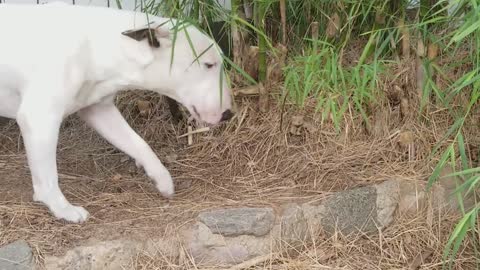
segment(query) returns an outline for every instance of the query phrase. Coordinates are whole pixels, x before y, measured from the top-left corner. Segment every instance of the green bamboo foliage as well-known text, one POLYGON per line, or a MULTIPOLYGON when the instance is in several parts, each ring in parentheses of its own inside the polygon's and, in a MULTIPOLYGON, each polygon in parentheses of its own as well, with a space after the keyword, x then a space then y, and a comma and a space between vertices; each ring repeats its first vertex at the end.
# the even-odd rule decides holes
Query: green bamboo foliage
MULTIPOLYGON (((369 0, 365 1, 343 0, 335 1, 304 0, 300 1, 266 0, 232 0, 232 11, 226 10, 215 0, 177 0, 173 1, 143 0, 142 7, 150 12, 184 19, 198 25, 206 32, 211 34, 212 21, 219 20, 225 21, 230 27, 233 36, 236 29, 248 30, 251 34, 250 45, 259 45, 259 81, 265 82, 267 67, 267 54, 272 52, 272 44, 287 41, 290 58, 284 72, 284 97, 301 109, 305 108, 308 99, 315 101, 317 116, 323 121, 331 120, 337 130, 341 129, 345 112, 356 113, 368 122, 368 108, 383 98, 379 78, 384 75, 389 76, 386 66, 406 58, 398 57, 400 50, 404 56, 413 53, 422 53, 420 68, 424 71, 420 92, 421 104, 433 104, 450 113, 452 125, 432 151, 430 158, 440 157, 429 179, 430 184, 440 180, 440 173, 445 165, 450 164, 454 167, 459 177, 463 177, 465 181, 458 189, 459 194, 479 192, 480 184, 480 169, 471 163, 467 155, 465 125, 476 107, 480 98, 480 0, 421 0, 418 9, 418 20, 408 20, 415 11, 407 8, 411 1, 406 0, 392 1, 369 0), (452 64, 441 66, 428 57, 428 44, 436 44, 441 55, 455 55, 460 48, 470 54, 464 59, 458 59, 452 64), (362 51, 348 66, 341 62, 352 41, 363 38, 362 51), (243 8, 244 1, 254 3, 254 20, 253 24, 238 15, 237 10, 243 8), (327 39, 326 29, 334 13, 338 14, 339 26, 334 38, 327 39), (457 79, 451 79, 446 75, 454 65, 471 64, 457 79), (310 28, 313 22, 318 22, 320 37, 315 41, 310 38, 310 28), (441 78, 447 85, 440 88, 433 76, 441 78), (467 99, 460 107, 455 103, 460 97, 467 99), (424 43, 423 50, 417 44, 418 39, 424 43), (285 10, 285 17, 280 15, 280 9, 285 10)), ((452 267, 452 262, 465 239, 478 239, 478 219, 479 205, 466 210, 452 234, 445 250, 445 267, 452 267)), ((225 58, 226 64, 236 70, 252 83, 256 83, 231 59, 225 58)), ((464 197, 457 195, 460 201, 464 197)))

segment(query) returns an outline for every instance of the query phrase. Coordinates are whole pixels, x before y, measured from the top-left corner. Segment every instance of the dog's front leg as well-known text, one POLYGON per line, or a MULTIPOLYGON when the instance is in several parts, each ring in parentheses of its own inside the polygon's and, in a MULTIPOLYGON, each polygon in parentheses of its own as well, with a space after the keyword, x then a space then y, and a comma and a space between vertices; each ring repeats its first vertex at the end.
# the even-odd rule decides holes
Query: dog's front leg
POLYGON ((16 119, 21 131, 24 142, 29 166, 31 173, 34 193, 33 200, 44 203, 49 209, 55 217, 72 222, 82 222, 86 220, 89 214, 83 207, 73 206, 65 197, 61 191, 58 184, 58 177, 56 159, 56 151, 59 131, 62 119, 61 112, 55 111, 54 106, 47 108, 44 104, 26 100, 20 106, 16 119))
POLYGON ((174 185, 170 174, 147 143, 130 127, 113 103, 114 101, 96 104, 82 110, 78 114, 87 124, 93 128, 110 143, 118 149, 135 159, 137 166, 143 167, 148 177, 154 180, 158 190, 160 191, 162 195, 168 198, 172 196, 174 192, 174 185))

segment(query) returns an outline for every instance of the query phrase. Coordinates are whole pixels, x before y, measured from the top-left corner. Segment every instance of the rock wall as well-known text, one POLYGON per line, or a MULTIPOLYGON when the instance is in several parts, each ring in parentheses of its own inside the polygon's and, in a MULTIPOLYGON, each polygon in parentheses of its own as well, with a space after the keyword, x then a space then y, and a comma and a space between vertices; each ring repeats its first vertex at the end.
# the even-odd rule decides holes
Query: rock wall
MULTIPOLYGON (((80 246, 68 251, 61 257, 46 256, 45 265, 37 269, 80 269, 101 270, 120 269, 127 266, 139 251, 154 254, 159 252, 180 261, 188 257, 199 266, 232 266, 254 258, 267 255, 273 252, 286 252, 303 246, 321 232, 328 235, 339 233, 346 235, 353 233, 376 233, 393 223, 395 214, 413 214, 429 203, 437 209, 458 209, 458 205, 449 195, 455 186, 448 182, 434 186, 431 193, 425 191, 425 187, 416 183, 394 180, 390 180, 377 185, 368 186, 336 193, 321 202, 300 204, 294 203, 279 206, 276 210, 272 208, 257 208, 247 207, 214 209, 201 212, 193 223, 180 228, 177 235, 170 238, 147 239, 143 241, 126 239, 104 242, 91 241, 89 245, 80 246)), ((0 270, 36 269, 32 261, 32 253, 26 242, 20 240, 0 248, 0 270)))

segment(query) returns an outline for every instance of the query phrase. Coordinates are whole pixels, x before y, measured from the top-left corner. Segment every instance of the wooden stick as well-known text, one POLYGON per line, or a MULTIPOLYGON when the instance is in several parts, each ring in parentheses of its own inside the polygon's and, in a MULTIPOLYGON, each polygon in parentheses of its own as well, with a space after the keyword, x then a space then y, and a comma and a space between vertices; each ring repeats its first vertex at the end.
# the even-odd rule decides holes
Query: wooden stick
POLYGON ((192 127, 193 126, 188 125, 187 131, 188 129, 187 137, 188 145, 192 145, 193 143, 192 127))
POLYGON ((210 127, 205 127, 194 130, 193 131, 191 126, 188 126, 188 132, 184 134, 177 137, 178 138, 180 138, 190 136, 194 134, 201 133, 205 132, 210 131, 210 127))
POLYGON ((242 88, 238 89, 234 89, 233 92, 233 93, 235 96, 244 95, 248 96, 249 95, 258 95, 260 92, 259 85, 251 85, 253 86, 249 86, 242 88))

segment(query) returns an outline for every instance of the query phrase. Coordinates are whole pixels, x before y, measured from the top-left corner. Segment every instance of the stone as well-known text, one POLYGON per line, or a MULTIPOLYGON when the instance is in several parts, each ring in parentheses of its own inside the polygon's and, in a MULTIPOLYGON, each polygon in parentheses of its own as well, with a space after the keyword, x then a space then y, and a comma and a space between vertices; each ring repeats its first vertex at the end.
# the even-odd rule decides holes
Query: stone
POLYGON ((241 235, 233 237, 229 237, 214 233, 208 226, 201 222, 197 222, 192 226, 184 230, 182 234, 185 247, 197 266, 216 266, 214 267, 233 265, 269 253, 271 249, 271 242, 269 237, 258 237, 251 235, 241 235))
POLYGON ((335 232, 335 229, 345 234, 359 231, 367 233, 376 231, 384 228, 392 222, 400 199, 400 182, 395 180, 386 181, 378 185, 369 186, 341 192, 335 194, 324 202, 320 204, 305 203, 301 207, 308 224, 309 231, 313 234, 321 230, 330 234, 335 232))
POLYGON ((400 186, 400 195, 398 209, 400 213, 405 214, 415 214, 419 211, 424 210, 427 205, 427 198, 425 190, 425 185, 421 183, 401 181, 400 186))
POLYGON ((326 209, 324 205, 320 204, 320 205, 309 203, 305 203, 301 205, 303 213, 303 214, 306 220, 307 220, 308 228, 310 234, 315 235, 316 235, 323 231, 322 222, 322 218, 325 214, 326 209))
POLYGON ((322 227, 325 232, 332 234, 337 231, 347 235, 351 233, 360 231, 367 232, 377 231, 377 222, 376 190, 374 186, 368 186, 351 190, 339 192, 326 200, 324 204, 325 209, 321 221, 322 227))
POLYGON ((298 251, 310 241, 313 235, 321 231, 334 234, 337 230, 344 234, 360 231, 366 233, 375 232, 389 225, 392 221, 398 205, 400 194, 400 181, 392 180, 379 184, 337 193, 323 202, 316 204, 306 203, 301 205, 292 203, 281 206, 276 217, 272 208, 239 208, 214 210, 201 213, 194 224, 184 229, 181 234, 184 248, 197 266, 208 266, 225 267, 240 263, 253 258, 267 255, 277 251, 285 251, 285 247, 290 251, 298 251))
POLYGON ((393 220, 394 214, 396 209, 397 209, 400 197, 400 185, 398 181, 394 180, 389 180, 375 186, 376 190, 376 199, 377 221, 377 227, 381 229, 387 227, 393 220))
POLYGON ((263 236, 270 232, 275 222, 275 216, 272 208, 250 208, 246 207, 244 208, 218 209, 200 213, 198 217, 199 221, 205 224, 213 233, 225 236, 251 235, 258 236, 263 236))
POLYGON ((458 200, 457 196, 460 196, 466 211, 472 210, 470 209, 475 206, 478 199, 479 198, 475 198, 475 193, 471 192, 468 194, 464 191, 457 193, 455 192, 458 187, 465 183, 465 180, 458 176, 451 176, 454 172, 458 172, 459 170, 455 171, 450 164, 446 164, 440 173, 440 177, 437 181, 436 186, 437 190, 432 189, 434 193, 435 202, 437 203, 438 207, 443 207, 447 210, 454 211, 461 214, 461 207, 458 200))
POLYGON ((51 270, 79 270, 83 269, 96 270, 102 270, 127 269, 137 251, 140 244, 132 241, 122 239, 120 240, 97 242, 93 242, 87 245, 76 247, 66 252, 65 255, 57 257, 55 256, 47 256, 45 259, 45 268, 51 270))
POLYGON ((182 248, 179 240, 176 235, 177 234, 172 233, 168 235, 166 232, 165 236, 157 237, 151 237, 148 239, 143 241, 143 245, 140 248, 142 253, 150 257, 161 256, 170 260, 174 260, 180 256, 180 251, 182 248))
POLYGON ((305 216, 303 210, 299 205, 295 204, 288 204, 283 206, 284 210, 280 218, 281 234, 280 238, 283 243, 286 243, 290 246, 295 246, 304 244, 309 237, 309 230, 307 218, 305 216))
MULTIPOLYGON (((423 181, 412 182, 400 181, 399 212, 406 214, 414 214, 431 206, 433 211, 446 210, 461 213, 461 209, 457 198, 455 192, 458 186, 464 183, 463 179, 457 176, 448 176, 454 172, 454 171, 450 165, 445 165, 440 174, 440 178, 432 186, 428 191, 427 188, 427 182, 423 181)), ((464 191, 461 194, 466 211, 475 206, 475 203, 478 199, 471 193, 466 196, 464 191)))
POLYGON ((301 206, 303 213, 308 225, 308 230, 312 235, 321 231, 331 235, 338 231, 346 235, 356 232, 370 233, 375 232, 384 228, 392 222, 400 200, 400 182, 396 180, 389 180, 377 185, 368 186, 336 193, 326 200, 318 204, 306 203, 301 206))
POLYGON ((32 251, 30 247, 26 241, 22 240, 18 240, 0 248, 0 270, 27 270, 34 269, 32 251))

